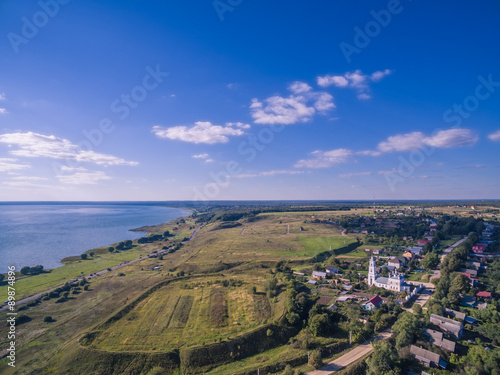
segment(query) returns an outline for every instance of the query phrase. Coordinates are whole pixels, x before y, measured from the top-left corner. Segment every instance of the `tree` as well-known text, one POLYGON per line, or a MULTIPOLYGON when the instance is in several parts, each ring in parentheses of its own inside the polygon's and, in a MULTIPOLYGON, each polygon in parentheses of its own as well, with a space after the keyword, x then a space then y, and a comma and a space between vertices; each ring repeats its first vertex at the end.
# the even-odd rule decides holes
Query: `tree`
POLYGON ((94 254, 96 254, 92 251, 89 253, 90 257, 94 257, 94 254))
POLYGON ((397 366, 397 360, 398 356, 396 351, 390 344, 385 341, 380 341, 373 344, 375 350, 371 356, 365 361, 368 367, 366 373, 368 375, 397 375, 401 373, 401 371, 397 366))
POLYGON ((289 365, 287 365, 284 370, 282 374, 283 375, 294 375, 294 371, 292 367, 289 365))
POLYGON ((457 274, 451 283, 450 287, 450 291, 455 290, 459 293, 467 293, 470 289, 470 281, 468 277, 462 274, 457 274))
POLYGON ((22 267, 20 271, 21 275, 28 275, 30 272, 30 267, 26 266, 24 267, 22 267))
POLYGON ((256 294, 257 292, 256 286, 251 286, 249 290, 250 294, 256 294))
POLYGON ((396 336, 396 349, 400 349, 405 346, 409 345, 413 342, 417 335, 420 330, 421 326, 420 322, 417 317, 413 314, 408 312, 403 312, 400 316, 392 328, 396 336))
POLYGON ((430 270, 434 269, 439 265, 440 261, 440 257, 437 253, 433 252, 428 252, 425 256, 421 263, 422 267, 425 269, 430 270))
POLYGON ((4 274, 0 274, 0 283, 4 280, 5 276, 4 274))
POLYGON ((52 317, 51 316, 48 316, 44 317, 43 321, 47 323, 53 322, 54 321, 52 317))
POLYGON ((312 319, 309 322, 309 329, 311 333, 315 336, 326 336, 328 333, 331 327, 330 321, 329 317, 327 313, 323 313, 325 314, 320 314, 314 315, 312 319))
POLYGON ((420 316, 422 313, 422 309, 421 305, 420 305, 416 303, 415 303, 412 308, 414 313, 418 316, 420 316))
POLYGON ((108 252, 112 253, 112 251, 113 253, 115 249, 113 248, 115 247, 108 247, 108 252))
POLYGON ((292 325, 296 325, 297 324, 301 321, 300 317, 297 313, 293 312, 290 312, 286 314, 286 318, 288 322, 292 325))
POLYGON ((434 303, 431 308, 431 313, 433 314, 442 316, 444 311, 442 305, 438 303, 434 303))
POLYGON ((82 260, 86 260, 87 258, 88 257, 86 253, 82 253, 84 254, 81 254, 81 258, 82 260))
POLYGON ((315 368, 316 369, 322 366, 323 364, 323 363, 320 350, 318 349, 315 350, 311 352, 309 360, 309 364, 315 368))

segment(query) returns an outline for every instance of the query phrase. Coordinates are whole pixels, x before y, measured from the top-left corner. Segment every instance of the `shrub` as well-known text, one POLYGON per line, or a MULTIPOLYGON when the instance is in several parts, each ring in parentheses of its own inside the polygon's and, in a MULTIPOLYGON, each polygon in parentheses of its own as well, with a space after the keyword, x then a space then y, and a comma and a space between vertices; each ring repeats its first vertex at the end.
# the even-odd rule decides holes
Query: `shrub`
POLYGON ((87 283, 84 287, 84 290, 87 291, 89 290, 89 286, 87 283))
POLYGON ((53 322, 54 320, 51 316, 47 316, 45 317, 44 317, 43 321, 47 323, 53 322))
POLYGON ((32 320, 33 319, 26 315, 20 315, 16 320, 16 325, 20 325, 28 322, 32 320))
POLYGON ((321 357, 321 353, 319 349, 315 349, 317 350, 312 351, 310 355, 309 362, 310 365, 317 369, 323 365, 323 362, 321 357))
POLYGON ((86 260, 88 256, 86 253, 82 253, 84 254, 80 254, 82 255, 80 256, 82 260, 86 260))

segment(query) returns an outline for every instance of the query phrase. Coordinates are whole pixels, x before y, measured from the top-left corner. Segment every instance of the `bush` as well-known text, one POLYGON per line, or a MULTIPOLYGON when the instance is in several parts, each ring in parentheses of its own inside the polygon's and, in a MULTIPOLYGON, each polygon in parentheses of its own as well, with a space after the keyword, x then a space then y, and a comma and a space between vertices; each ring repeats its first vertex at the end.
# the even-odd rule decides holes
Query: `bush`
POLYGON ((86 260, 88 256, 86 253, 82 253, 84 254, 80 254, 82 255, 80 256, 82 260, 86 260))
POLYGON ((89 290, 89 286, 87 283, 84 287, 84 290, 87 291, 89 290))
POLYGON ((51 316, 47 316, 45 317, 44 317, 43 321, 47 323, 53 322, 54 320, 51 316))
POLYGON ((26 315, 20 315, 16 320, 16 326, 19 325, 26 323, 32 320, 33 319, 26 315))
POLYGON ((321 353, 319 349, 315 349, 317 350, 312 351, 310 355, 309 362, 310 365, 317 369, 323 365, 323 362, 321 357, 321 353))

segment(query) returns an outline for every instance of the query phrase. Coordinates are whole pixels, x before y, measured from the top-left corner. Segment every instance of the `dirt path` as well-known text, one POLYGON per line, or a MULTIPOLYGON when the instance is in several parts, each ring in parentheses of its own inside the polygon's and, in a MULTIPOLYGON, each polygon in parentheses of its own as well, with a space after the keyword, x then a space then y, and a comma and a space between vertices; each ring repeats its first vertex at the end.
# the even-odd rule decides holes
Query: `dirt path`
POLYGON ((245 232, 246 228, 243 228, 240 234, 241 235, 243 235, 245 232))
POLYGON ((286 234, 289 235, 290 233, 290 226, 291 225, 287 224, 287 230, 286 234))

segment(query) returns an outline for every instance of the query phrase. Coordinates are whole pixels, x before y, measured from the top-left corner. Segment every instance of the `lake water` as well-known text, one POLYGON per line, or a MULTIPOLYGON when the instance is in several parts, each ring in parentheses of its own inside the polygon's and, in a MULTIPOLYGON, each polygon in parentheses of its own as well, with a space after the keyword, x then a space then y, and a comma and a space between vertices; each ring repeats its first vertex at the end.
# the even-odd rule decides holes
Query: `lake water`
POLYGON ((189 214, 185 210, 160 206, 156 203, 111 203, 39 204, 30 203, 22 204, 0 203, 0 273, 6 273, 8 265, 15 265, 17 270, 24 266, 42 265, 47 269, 61 266, 60 260, 68 256, 79 255, 87 250, 124 240, 133 240, 145 235, 141 232, 133 232, 129 230, 144 226, 164 223, 189 214))

